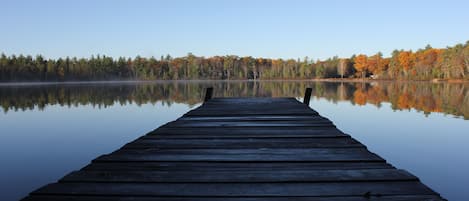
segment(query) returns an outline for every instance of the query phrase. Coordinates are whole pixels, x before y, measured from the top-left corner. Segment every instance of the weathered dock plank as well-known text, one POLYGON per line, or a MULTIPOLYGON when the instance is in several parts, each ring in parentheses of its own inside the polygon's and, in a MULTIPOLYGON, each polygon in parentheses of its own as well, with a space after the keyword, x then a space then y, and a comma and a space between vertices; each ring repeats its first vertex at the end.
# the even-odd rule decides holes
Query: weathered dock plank
POLYGON ((283 161, 287 162, 292 161, 311 161, 315 162, 326 161, 385 161, 382 158, 362 148, 302 148, 288 149, 284 148, 272 149, 268 148, 254 149, 163 149, 154 148, 150 149, 139 150, 131 149, 120 149, 110 154, 101 156, 93 161, 181 161, 242 161, 246 162, 251 161, 283 161))
POLYGON ((141 196, 97 196, 81 195, 77 196, 71 195, 56 195, 52 196, 44 195, 33 195, 25 199, 25 201, 61 201, 65 200, 70 201, 133 201, 137 200, 146 201, 441 201, 442 199, 436 195, 404 195, 382 196, 353 196, 341 197, 337 196, 329 197, 310 197, 306 196, 300 197, 173 197, 141 196))
POLYGON ((45 187, 31 193, 34 194, 56 194, 61 195, 65 193, 73 195, 112 195, 117 196, 121 195, 140 196, 164 196, 168 197, 175 196, 192 196, 196 197, 201 196, 210 197, 269 196, 273 197, 286 195, 294 197, 303 196, 315 196, 319 197, 334 196, 364 196, 369 192, 375 196, 416 194, 429 195, 435 194, 432 190, 417 181, 403 181, 381 182, 369 181, 371 182, 324 182, 306 183, 302 182, 296 183, 206 183, 128 183, 120 182, 108 183, 98 182, 94 183, 90 182, 75 182, 71 183, 67 182, 50 184, 45 187))
POLYGON ((329 170, 271 170, 267 169, 263 170, 248 170, 243 169, 239 170, 219 171, 209 171, 201 170, 197 171, 191 170, 171 171, 153 171, 149 170, 145 171, 76 171, 69 174, 60 180, 62 182, 105 182, 109 183, 118 182, 150 183, 163 182, 173 182, 218 183, 241 182, 245 183, 273 182, 347 182, 370 181, 417 181, 418 178, 403 170, 393 169, 375 169, 329 170))
POLYGON ((330 121, 318 120, 308 121, 301 120, 297 121, 248 121, 244 122, 240 121, 225 121, 221 122, 203 121, 182 121, 172 122, 165 125, 165 127, 177 127, 181 128, 188 127, 196 128, 211 127, 334 127, 330 121))
POLYGON ((247 147, 256 148, 326 148, 365 147, 363 145, 354 139, 347 137, 342 137, 342 139, 337 139, 337 137, 331 137, 329 138, 251 138, 247 140, 243 139, 218 138, 210 139, 202 139, 198 138, 181 140, 175 139, 142 139, 129 143, 122 148, 125 149, 148 149, 150 148, 167 149, 175 148, 180 149, 209 148, 228 148, 233 149, 238 148, 238 149, 247 147))
POLYGON ((382 169, 393 168, 390 164, 386 163, 373 161, 369 162, 343 161, 339 162, 335 161, 329 162, 256 162, 178 162, 135 162, 128 161, 124 162, 106 162, 92 163, 84 167, 82 170, 113 171, 138 171, 143 170, 148 171, 152 170, 159 171, 177 171, 181 170, 188 171, 227 171, 250 170, 256 170, 260 171, 275 170, 340 170, 367 169, 382 169))
POLYGON ((177 120, 166 124, 142 137, 128 143, 118 150, 98 157, 82 169, 68 174, 56 183, 47 185, 32 192, 25 200, 49 200, 53 201, 66 200, 119 200, 190 201, 308 201, 306 200, 331 201, 374 200, 378 201, 443 200, 438 194, 420 182, 417 177, 403 170, 396 169, 379 156, 371 152, 361 143, 336 128, 332 121, 321 116, 315 111, 293 98, 217 98, 209 100, 199 107, 190 111, 177 120))
POLYGON ((242 128, 232 127, 228 129, 220 127, 204 128, 169 128, 164 126, 147 134, 142 138, 190 138, 192 137, 199 138, 251 138, 256 137, 261 138, 265 137, 274 138, 282 137, 280 138, 307 137, 313 138, 320 137, 340 137, 349 136, 334 127, 297 127, 293 128, 287 127, 277 127, 273 128, 265 127, 261 129, 253 127, 244 127, 242 128))

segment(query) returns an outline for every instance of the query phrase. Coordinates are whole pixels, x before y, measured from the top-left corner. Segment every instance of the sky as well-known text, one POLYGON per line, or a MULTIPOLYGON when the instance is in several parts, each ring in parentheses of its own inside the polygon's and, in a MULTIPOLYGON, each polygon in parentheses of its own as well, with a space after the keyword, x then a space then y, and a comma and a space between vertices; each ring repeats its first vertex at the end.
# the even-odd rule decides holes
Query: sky
POLYGON ((333 56, 348 57, 354 54, 374 54, 381 51, 387 57, 394 49, 416 50, 429 44, 437 49, 469 41, 469 0, 424 0, 420 1, 402 0, 325 0, 321 1, 307 0, 156 0, 149 1, 137 0, 42 0, 38 1, 12 0, 0 0, 0 52, 7 54, 40 54, 48 58, 55 58, 68 56, 87 57, 98 54, 116 57, 154 56, 158 58, 162 55, 169 54, 174 57, 184 56, 190 53, 200 56, 231 55, 271 58, 302 58, 306 56, 313 59, 325 59, 333 56))

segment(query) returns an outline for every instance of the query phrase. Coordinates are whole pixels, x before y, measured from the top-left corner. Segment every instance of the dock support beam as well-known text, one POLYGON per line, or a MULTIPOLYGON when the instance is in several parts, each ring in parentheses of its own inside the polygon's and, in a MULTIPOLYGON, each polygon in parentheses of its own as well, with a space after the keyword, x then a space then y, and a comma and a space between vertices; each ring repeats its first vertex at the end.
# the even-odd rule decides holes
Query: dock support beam
POLYGON ((312 88, 306 88, 306 89, 303 101, 304 104, 309 105, 311 95, 312 91, 312 88))
POLYGON ((211 87, 207 88, 206 89, 206 93, 205 95, 204 102, 206 102, 210 99, 212 98, 213 90, 213 88, 211 87))

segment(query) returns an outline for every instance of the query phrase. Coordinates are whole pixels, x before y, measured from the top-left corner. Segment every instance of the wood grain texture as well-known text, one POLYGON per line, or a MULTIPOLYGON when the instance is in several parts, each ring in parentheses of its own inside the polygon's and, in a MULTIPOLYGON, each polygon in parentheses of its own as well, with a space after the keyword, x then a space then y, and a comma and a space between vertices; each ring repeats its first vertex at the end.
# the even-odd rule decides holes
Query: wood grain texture
POLYGON ((168 137, 177 138, 182 136, 189 137, 197 137, 204 138, 202 137, 219 138, 226 138, 239 137, 243 138, 250 137, 282 137, 286 138, 291 137, 336 137, 349 136, 334 127, 297 127, 293 128, 285 127, 278 127, 274 128, 264 127, 262 129, 254 127, 235 128, 237 127, 227 129, 227 128, 214 127, 208 128, 173 128, 161 127, 149 133, 143 137, 153 138, 159 138, 168 137))
POLYGON ((94 161, 286 161, 313 161, 317 162, 322 161, 380 161, 384 162, 384 159, 362 148, 304 148, 298 148, 292 149, 280 148, 272 149, 268 148, 252 149, 163 149, 154 148, 150 149, 139 150, 131 149, 122 149, 112 153, 112 154, 100 156, 94 161))
POLYGON ((250 170, 260 171, 269 170, 343 170, 366 169, 384 169, 393 168, 393 166, 387 163, 379 162, 358 162, 354 161, 344 162, 339 162, 335 161, 329 162, 306 162, 302 161, 296 162, 261 162, 257 161, 253 162, 194 162, 190 161, 168 162, 133 162, 129 161, 123 162, 94 161, 94 162, 84 167, 82 170, 125 171, 138 171, 142 170, 149 171, 153 170, 158 171, 170 171, 174 170, 191 171, 227 171, 250 170))
POLYGON ((91 183, 87 182, 61 183, 50 184, 31 193, 34 194, 57 194, 61 195, 65 194, 76 195, 113 195, 150 196, 195 196, 218 197, 222 196, 226 197, 251 196, 314 196, 318 197, 323 196, 366 196, 367 193, 381 196, 386 195, 401 195, 416 194, 431 195, 435 193, 427 187, 418 182, 414 181, 397 182, 393 181, 391 182, 345 182, 335 183, 331 182, 327 183, 91 183))
POLYGON ((141 170, 139 171, 76 171, 69 174, 62 179, 61 182, 97 182, 120 183, 130 182, 139 183, 162 183, 170 182, 179 183, 185 182, 204 183, 216 183, 239 182, 249 183, 256 182, 270 182, 274 183, 283 182, 336 182, 369 181, 417 181, 418 179, 406 171, 394 169, 367 169, 345 170, 272 170, 267 169, 261 170, 248 170, 243 169, 239 170, 222 171, 186 170, 160 171, 141 170))
POLYGON ((218 138, 210 139, 198 138, 181 140, 179 139, 160 139, 156 138, 150 139, 142 139, 126 144, 122 149, 146 149, 150 148, 167 149, 175 148, 180 149, 209 148, 221 148, 240 149, 248 147, 253 148, 351 148, 364 147, 361 143, 349 137, 343 137, 338 140, 336 136, 332 138, 237 138, 233 139, 227 138, 218 138))

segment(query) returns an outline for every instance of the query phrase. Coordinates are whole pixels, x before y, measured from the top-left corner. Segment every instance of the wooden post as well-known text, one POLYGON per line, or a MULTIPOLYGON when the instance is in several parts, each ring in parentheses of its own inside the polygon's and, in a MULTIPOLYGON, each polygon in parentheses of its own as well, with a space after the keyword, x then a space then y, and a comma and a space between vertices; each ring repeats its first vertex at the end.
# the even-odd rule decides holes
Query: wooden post
POLYGON ((309 105, 311 95, 312 91, 312 88, 306 88, 306 89, 303 102, 304 104, 309 105))
POLYGON ((207 88, 206 87, 206 92, 205 96, 204 101, 205 102, 212 98, 213 90, 213 88, 211 87, 207 88))

